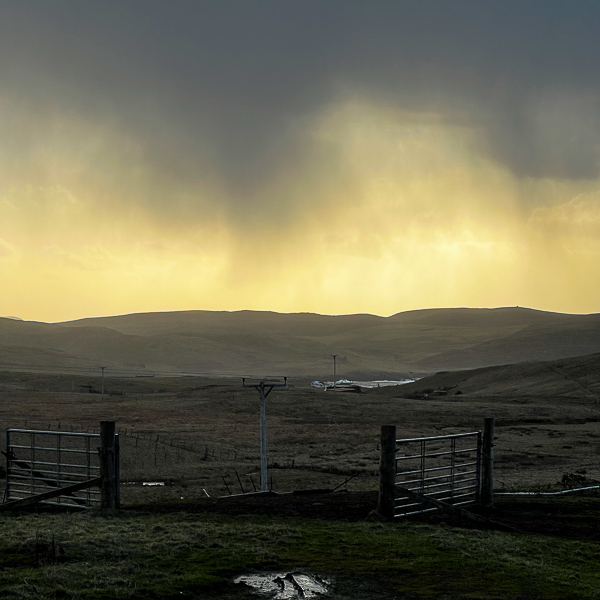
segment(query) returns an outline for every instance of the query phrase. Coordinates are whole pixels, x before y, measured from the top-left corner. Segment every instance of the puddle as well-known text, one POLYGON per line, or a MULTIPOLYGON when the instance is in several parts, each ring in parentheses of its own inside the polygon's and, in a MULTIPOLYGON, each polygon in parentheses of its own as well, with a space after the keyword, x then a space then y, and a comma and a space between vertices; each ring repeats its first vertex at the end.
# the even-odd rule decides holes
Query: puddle
POLYGON ((315 598, 329 594, 331 586, 331 581, 311 575, 300 572, 287 573, 285 572, 247 575, 240 576, 234 579, 234 583, 244 583, 253 589, 256 593, 266 596, 275 600, 284 600, 300 598, 315 598))

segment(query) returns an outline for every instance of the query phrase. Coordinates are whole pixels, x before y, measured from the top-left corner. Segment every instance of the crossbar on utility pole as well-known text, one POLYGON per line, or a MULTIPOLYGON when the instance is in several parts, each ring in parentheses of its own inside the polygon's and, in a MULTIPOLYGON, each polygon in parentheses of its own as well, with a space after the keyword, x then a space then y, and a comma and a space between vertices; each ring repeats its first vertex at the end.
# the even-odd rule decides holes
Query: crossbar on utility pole
POLYGON ((261 401, 260 416, 261 442, 261 491, 268 492, 267 467, 266 438, 266 398, 274 387, 285 387, 287 383, 287 377, 284 377, 284 383, 279 383, 271 382, 263 380, 256 384, 246 384, 246 378, 241 379, 243 387, 251 387, 255 389, 259 392, 261 401))

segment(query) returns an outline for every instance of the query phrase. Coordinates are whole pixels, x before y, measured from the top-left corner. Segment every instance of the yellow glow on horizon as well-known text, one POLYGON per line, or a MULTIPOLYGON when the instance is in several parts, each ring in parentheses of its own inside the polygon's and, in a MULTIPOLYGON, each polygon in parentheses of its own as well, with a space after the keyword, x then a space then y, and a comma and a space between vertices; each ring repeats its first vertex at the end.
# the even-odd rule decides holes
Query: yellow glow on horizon
MULTIPOLYGON (((336 314, 363 312, 386 315, 406 310, 438 306, 497 306, 518 305, 564 312, 600 312, 600 191, 600 181, 521 180, 485 155, 476 130, 447 123, 440 115, 403 113, 373 102, 347 101, 334 105, 316 116, 305 132, 308 151, 303 161, 263 186, 263 208, 271 206, 291 216, 281 224, 266 215, 248 227, 228 217, 221 202, 224 186, 211 179, 193 190, 183 181, 166 180, 155 190, 136 145, 107 128, 84 125, 95 132, 93 148, 80 159, 75 151, 35 159, 28 184, 26 173, 0 196, 0 313, 33 320, 58 321, 90 316, 166 310, 234 310, 247 309, 336 314), (122 187, 117 184, 124 169, 132 172, 122 187)), ((72 136, 79 135, 82 124, 65 127, 72 136)))

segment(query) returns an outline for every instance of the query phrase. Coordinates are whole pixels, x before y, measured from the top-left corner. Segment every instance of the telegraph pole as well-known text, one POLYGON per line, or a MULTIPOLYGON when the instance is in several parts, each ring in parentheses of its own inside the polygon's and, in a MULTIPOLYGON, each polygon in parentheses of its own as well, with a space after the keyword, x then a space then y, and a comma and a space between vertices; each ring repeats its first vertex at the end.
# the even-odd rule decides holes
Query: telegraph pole
POLYGON ((336 354, 332 354, 333 362, 333 371, 334 387, 335 390, 336 386, 336 378, 337 380, 336 371, 336 359, 338 355, 336 354))
POLYGON ((268 492, 267 467, 266 440, 266 398, 274 387, 285 387, 287 383, 287 379, 285 376, 283 383, 271 382, 263 380, 256 384, 246 384, 246 378, 241 379, 243 387, 252 387, 258 391, 260 395, 261 404, 260 413, 261 445, 261 491, 268 492))
POLYGON ((104 394, 104 371, 106 367, 105 366, 101 366, 100 368, 102 373, 101 380, 101 394, 103 400, 104 394))

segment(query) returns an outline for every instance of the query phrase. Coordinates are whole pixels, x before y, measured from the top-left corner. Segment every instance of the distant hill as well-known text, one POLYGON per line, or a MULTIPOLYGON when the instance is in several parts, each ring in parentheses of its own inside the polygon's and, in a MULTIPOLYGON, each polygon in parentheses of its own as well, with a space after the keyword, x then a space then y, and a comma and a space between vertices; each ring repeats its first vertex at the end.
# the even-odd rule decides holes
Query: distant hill
MULTIPOLYGON (((532 399, 544 398, 554 402, 558 400, 566 403, 570 400, 586 402, 595 407, 600 406, 600 352, 586 356, 569 358, 558 360, 488 367, 470 370, 440 372, 398 388, 381 388, 380 393, 405 397, 436 397, 443 393, 458 400, 465 396, 473 396, 484 398, 510 399, 523 402, 532 399)), ((596 421, 599 417, 597 410, 594 410, 596 421)))
POLYGON ((332 354, 337 354, 337 374, 348 377, 385 377, 545 360, 552 360, 600 352, 600 315, 572 315, 519 308, 480 309, 457 308, 453 309, 433 309, 404 312, 386 318, 367 314, 328 316, 305 313, 286 314, 250 311, 227 312, 199 311, 148 313, 88 319, 52 324, 0 318, 0 369, 32 368, 42 370, 109 367, 112 372, 137 372, 194 373, 222 375, 281 375, 323 378, 332 377, 332 354))

